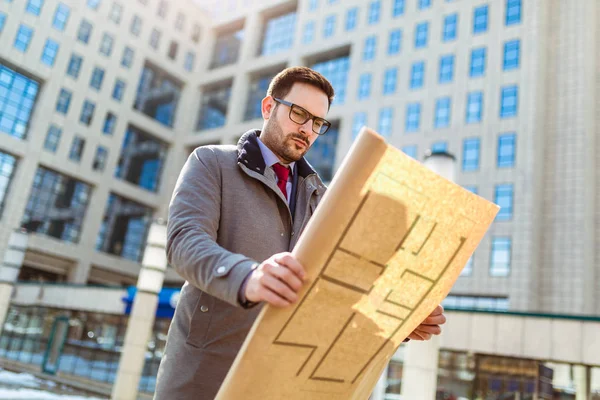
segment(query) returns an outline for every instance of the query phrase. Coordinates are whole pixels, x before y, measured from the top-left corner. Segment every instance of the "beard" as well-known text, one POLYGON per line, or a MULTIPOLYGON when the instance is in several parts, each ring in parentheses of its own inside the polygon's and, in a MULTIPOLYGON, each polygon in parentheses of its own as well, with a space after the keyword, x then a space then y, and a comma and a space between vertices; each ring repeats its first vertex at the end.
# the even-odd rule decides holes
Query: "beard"
POLYGON ((279 157, 286 163, 296 162, 302 158, 307 152, 311 146, 309 140, 304 136, 297 132, 290 132, 285 134, 280 126, 276 123, 275 119, 270 119, 266 125, 264 131, 261 135, 261 140, 279 157))

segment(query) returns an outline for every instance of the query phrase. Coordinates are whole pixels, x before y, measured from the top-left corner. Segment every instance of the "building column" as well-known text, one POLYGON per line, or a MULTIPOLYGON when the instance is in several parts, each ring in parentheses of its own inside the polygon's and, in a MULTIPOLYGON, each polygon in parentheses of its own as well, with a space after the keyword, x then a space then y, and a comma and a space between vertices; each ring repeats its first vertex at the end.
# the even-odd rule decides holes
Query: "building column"
POLYGON ((16 282, 26 253, 28 241, 28 236, 25 230, 19 229, 11 233, 2 265, 0 267, 0 333, 1 333, 10 303, 11 298, 14 286, 16 282))
POLYGON ((413 399, 434 400, 436 395, 439 346, 439 336, 432 336, 431 340, 427 341, 411 341, 407 343, 402 375, 402 397, 406 399, 413 399))
POLYGON ((587 400, 591 398, 590 391, 591 393, 591 371, 590 367, 582 365, 573 366, 574 377, 574 381, 576 392, 576 400, 587 400))
POLYGON ((140 378, 143 370, 148 341, 152 333, 158 302, 158 294, 162 289, 167 262, 165 249, 166 245, 166 225, 164 221, 158 220, 151 224, 143 260, 137 284, 137 289, 128 323, 116 377, 111 396, 111 400, 133 400, 137 399, 140 378))

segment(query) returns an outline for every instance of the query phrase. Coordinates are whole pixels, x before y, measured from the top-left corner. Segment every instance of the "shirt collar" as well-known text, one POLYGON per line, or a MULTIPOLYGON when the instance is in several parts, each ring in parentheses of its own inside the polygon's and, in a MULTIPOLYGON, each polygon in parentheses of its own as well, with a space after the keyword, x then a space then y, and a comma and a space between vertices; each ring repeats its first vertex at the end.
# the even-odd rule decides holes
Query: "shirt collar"
MULTIPOLYGON (((279 158, 273 153, 273 151, 266 146, 258 136, 258 144, 264 160, 267 167, 271 167, 275 164, 280 162, 279 158)), ((295 162, 289 164, 292 174, 293 174, 295 162)))

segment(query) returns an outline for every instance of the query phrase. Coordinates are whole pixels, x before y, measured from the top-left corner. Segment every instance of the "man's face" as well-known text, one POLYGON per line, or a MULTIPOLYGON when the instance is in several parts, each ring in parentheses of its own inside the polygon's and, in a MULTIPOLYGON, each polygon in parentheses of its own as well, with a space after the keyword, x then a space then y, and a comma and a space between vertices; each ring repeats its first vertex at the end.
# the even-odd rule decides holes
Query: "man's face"
MULTIPOLYGON (((290 107, 283 104, 278 104, 272 97, 266 97, 262 103, 262 110, 264 121, 263 128, 260 139, 286 164, 300 160, 306 153, 318 136, 312 129, 313 123, 312 118, 301 125, 289 119, 290 107)), ((298 105, 317 117, 325 118, 329 107, 328 96, 323 92, 314 86, 302 83, 295 83, 289 93, 282 100, 298 105)))

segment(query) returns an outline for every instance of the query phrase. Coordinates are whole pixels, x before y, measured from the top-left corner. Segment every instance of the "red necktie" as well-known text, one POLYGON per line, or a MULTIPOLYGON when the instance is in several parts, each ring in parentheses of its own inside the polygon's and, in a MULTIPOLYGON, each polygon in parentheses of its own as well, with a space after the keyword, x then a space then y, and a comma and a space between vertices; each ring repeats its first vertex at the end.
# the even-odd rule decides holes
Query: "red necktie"
POLYGON ((287 190, 286 186, 288 179, 290 171, 289 167, 284 166, 278 163, 274 163, 272 167, 273 167, 275 173, 278 179, 277 185, 283 194, 287 200, 287 190))

